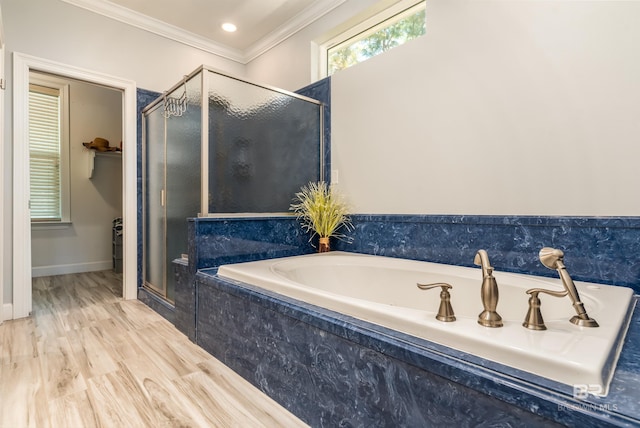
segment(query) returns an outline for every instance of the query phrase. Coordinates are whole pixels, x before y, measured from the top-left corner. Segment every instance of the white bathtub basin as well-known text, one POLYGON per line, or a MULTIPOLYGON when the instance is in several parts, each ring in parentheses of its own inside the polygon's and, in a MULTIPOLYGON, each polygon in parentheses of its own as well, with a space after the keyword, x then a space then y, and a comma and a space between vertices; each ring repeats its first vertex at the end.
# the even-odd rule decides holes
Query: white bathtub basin
POLYGON ((217 275, 255 285, 300 300, 396 330, 569 385, 600 395, 606 395, 628 325, 635 301, 630 288, 580 282, 575 282, 588 314, 600 324, 598 328, 579 327, 568 321, 575 313, 569 299, 540 294, 542 313, 548 330, 534 331, 521 327, 528 309, 527 288, 541 288, 563 291, 562 282, 558 279, 499 272, 493 272, 499 287, 498 313, 503 317, 504 327, 490 328, 479 325, 476 319, 483 308, 480 297, 481 269, 477 269, 401 259, 340 252, 333 252, 221 266, 217 275), (424 291, 417 288, 417 283, 445 282, 451 284, 451 301, 457 320, 445 323, 434 319, 440 303, 439 288, 424 291))

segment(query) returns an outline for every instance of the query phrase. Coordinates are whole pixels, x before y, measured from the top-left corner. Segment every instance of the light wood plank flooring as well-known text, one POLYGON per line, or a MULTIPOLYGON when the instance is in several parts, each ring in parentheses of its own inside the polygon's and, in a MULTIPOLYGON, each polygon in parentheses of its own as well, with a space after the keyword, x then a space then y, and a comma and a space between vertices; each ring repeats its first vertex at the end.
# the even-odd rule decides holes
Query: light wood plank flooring
POLYGON ((123 301, 121 280, 118 275, 106 271, 38 278, 33 281, 33 316, 26 319, 7 321, 0 326, 0 428, 39 427, 305 427, 302 422, 189 340, 169 323, 139 301, 123 301))

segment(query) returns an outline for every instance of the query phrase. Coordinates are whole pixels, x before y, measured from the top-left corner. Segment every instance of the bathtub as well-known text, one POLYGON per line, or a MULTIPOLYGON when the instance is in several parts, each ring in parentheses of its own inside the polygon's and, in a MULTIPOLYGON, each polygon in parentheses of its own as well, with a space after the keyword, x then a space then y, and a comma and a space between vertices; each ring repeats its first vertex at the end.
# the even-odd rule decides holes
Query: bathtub
POLYGON ((471 268, 417 261, 336 251, 332 252, 226 265, 219 267, 218 276, 257 286, 283 295, 398 331, 571 386, 579 393, 606 396, 635 304, 633 292, 630 288, 580 282, 575 282, 588 314, 600 324, 598 328, 579 327, 568 322, 575 312, 568 297, 560 298, 540 294, 542 312, 547 330, 537 331, 527 329, 522 326, 528 307, 527 288, 541 288, 563 291, 562 283, 559 279, 500 272, 493 272, 499 287, 498 313, 503 317, 504 326, 499 328, 482 327, 476 321, 483 308, 480 297, 481 268, 471 268), (415 283, 445 282, 453 286, 449 293, 457 321, 443 322, 435 319, 440 303, 440 288, 420 291, 415 283))

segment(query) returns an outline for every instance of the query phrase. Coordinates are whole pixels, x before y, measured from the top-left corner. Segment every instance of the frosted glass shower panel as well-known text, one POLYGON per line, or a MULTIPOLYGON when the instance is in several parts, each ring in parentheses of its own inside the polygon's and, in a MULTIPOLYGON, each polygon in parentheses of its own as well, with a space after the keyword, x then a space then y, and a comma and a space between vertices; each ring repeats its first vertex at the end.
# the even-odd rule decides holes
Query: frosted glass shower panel
POLYGON ((169 268, 166 274, 166 296, 170 301, 174 301, 175 287, 175 281, 172 268, 172 261, 188 253, 188 242, 187 219, 199 216, 201 205, 201 108, 202 100, 201 81, 197 77, 191 79, 168 95, 172 99, 181 100, 184 94, 187 100, 186 109, 179 115, 167 115, 166 124, 166 223, 166 264, 169 268))
POLYGON ((197 217, 201 210, 201 188, 202 178, 201 167, 202 117, 202 78, 200 73, 181 83, 144 110, 144 179, 143 183, 144 193, 143 203, 144 219, 144 285, 150 288, 162 297, 170 301, 175 300, 175 281, 172 262, 188 252, 187 218, 197 217))
POLYGON ((165 121, 162 108, 157 108, 144 115, 145 143, 144 160, 145 164, 144 191, 144 250, 144 284, 165 295, 166 286, 164 273, 166 269, 164 257, 164 251, 166 242, 165 235, 165 226, 163 202, 163 194, 165 175, 164 149, 165 121))
POLYGON ((244 82, 227 76, 209 72, 209 213, 246 213, 287 212, 294 194, 306 183, 321 180, 322 123, 320 104, 315 101, 244 82))

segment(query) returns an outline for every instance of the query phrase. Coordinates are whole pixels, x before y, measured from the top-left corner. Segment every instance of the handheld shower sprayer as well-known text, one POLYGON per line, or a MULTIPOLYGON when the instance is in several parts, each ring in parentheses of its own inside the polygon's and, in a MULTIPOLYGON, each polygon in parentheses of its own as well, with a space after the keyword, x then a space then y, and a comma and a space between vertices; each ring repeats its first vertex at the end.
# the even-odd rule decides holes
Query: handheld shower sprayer
POLYGON ((580 298, 574 283, 567 271, 563 261, 564 254, 561 250, 547 247, 543 247, 539 253, 539 258, 542 264, 546 267, 553 270, 557 270, 574 308, 577 314, 576 316, 572 317, 570 321, 574 324, 584 327, 599 327, 598 323, 593 319, 589 317, 580 298))

